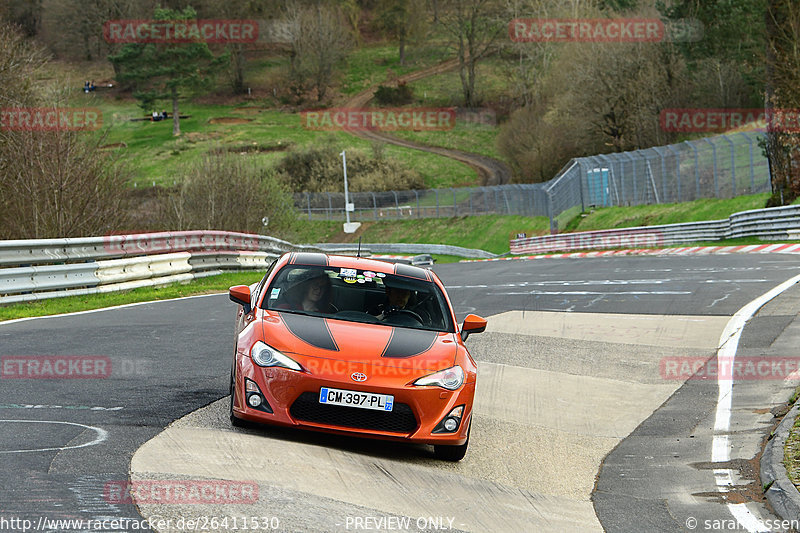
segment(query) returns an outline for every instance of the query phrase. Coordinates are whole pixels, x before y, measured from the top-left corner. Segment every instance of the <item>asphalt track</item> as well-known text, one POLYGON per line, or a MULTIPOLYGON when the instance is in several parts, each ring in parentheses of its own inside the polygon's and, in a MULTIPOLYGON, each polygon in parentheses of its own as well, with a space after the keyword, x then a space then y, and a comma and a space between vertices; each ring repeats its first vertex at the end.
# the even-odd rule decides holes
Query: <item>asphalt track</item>
MULTIPOLYGON (((788 385, 779 380, 752 380, 734 386, 730 464, 711 465, 716 389, 709 381, 665 379, 662 368, 664 358, 711 357, 729 317, 755 298, 800 273, 800 257, 776 254, 682 257, 636 257, 456 264, 437 266, 460 318, 470 311, 493 318, 489 330, 468 340, 481 371, 471 449, 458 465, 436 462, 429 449, 275 429, 235 430, 224 419, 224 402, 213 403, 226 394, 233 335, 233 307, 224 296, 209 296, 0 325, 0 357, 56 355, 108 357, 113 371, 102 379, 0 379, 0 530, 22 530, 3 526, 2 519, 79 518, 225 516, 255 515, 276 518, 280 531, 352 531, 383 524, 382 530, 557 531, 683 531, 693 518, 715 530, 747 530, 733 527, 728 502, 747 502, 762 521, 772 518, 753 488, 753 472, 747 469, 772 421, 770 410, 788 397, 788 385), (111 482, 129 479, 227 479, 256 481, 260 501, 244 506, 116 505, 104 492, 111 482), (735 471, 732 490, 721 494, 716 470, 735 471)), ((746 325, 740 345, 741 355, 787 356, 798 346, 798 291, 792 288, 766 306, 746 325)), ((79 531, 53 526, 39 531, 79 531)), ((134 531, 129 527, 104 531, 134 531)))

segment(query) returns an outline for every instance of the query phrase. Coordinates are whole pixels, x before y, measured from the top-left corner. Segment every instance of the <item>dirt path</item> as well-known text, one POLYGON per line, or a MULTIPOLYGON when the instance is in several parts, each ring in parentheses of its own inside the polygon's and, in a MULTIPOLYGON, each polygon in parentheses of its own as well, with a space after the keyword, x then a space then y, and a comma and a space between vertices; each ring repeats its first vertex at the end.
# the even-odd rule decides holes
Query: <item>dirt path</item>
MULTIPOLYGON (((504 162, 485 156, 447 148, 427 145, 395 137, 385 132, 373 130, 347 130, 352 134, 365 139, 384 142, 404 147, 437 154, 446 157, 457 160, 468 165, 478 173, 481 185, 494 185, 510 183, 511 178, 511 172, 509 168, 504 162)), ((458 59, 452 59, 438 64, 397 78, 396 83, 411 82, 458 68, 458 59)), ((377 87, 373 86, 357 94, 345 103, 343 107, 352 108, 364 108, 372 98, 377 87)))

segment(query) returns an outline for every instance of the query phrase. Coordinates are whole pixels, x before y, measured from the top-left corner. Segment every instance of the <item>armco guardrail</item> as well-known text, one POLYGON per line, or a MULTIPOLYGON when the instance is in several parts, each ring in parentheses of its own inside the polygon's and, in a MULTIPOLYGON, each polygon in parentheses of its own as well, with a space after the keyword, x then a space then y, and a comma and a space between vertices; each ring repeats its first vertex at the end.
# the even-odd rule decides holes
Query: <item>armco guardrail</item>
POLYGON ((5 304, 65 296, 109 292, 148 286, 162 285, 220 273, 225 270, 265 269, 270 261, 287 251, 320 251, 317 247, 296 245, 266 236, 217 231, 189 231, 68 239, 0 241, 0 268, 0 290, 0 304, 5 304))
POLYGON ((524 254, 557 251, 568 251, 619 248, 649 248, 700 241, 709 241, 745 237, 758 237, 763 239, 772 240, 795 238, 800 230, 800 205, 746 211, 733 214, 727 219, 723 220, 583 232, 549 235, 510 240, 511 254, 524 254))
MULTIPOLYGON (((498 257, 497 255, 480 249, 471 249, 457 246, 434 244, 390 243, 367 243, 361 245, 362 253, 389 254, 433 254, 450 255, 460 257, 475 259, 486 259, 498 257)), ((324 243, 319 243, 314 246, 327 252, 340 253, 345 251, 354 253, 358 245, 350 244, 324 243)))
POLYGON ((117 258, 182 251, 195 252, 220 251, 260 251, 280 254, 286 251, 317 250, 313 247, 296 245, 282 240, 267 236, 221 231, 183 231, 143 234, 113 235, 99 237, 0 241, 0 267, 6 266, 73 262, 117 258))
MULTIPOLYGON (((186 231, 69 239, 0 241, 0 304, 14 303, 66 296, 109 292, 179 282, 219 273, 225 270, 265 269, 270 261, 286 251, 321 251, 355 254, 356 244, 330 244, 314 246, 297 245, 267 236, 218 231, 186 231)), ((491 258, 496 256, 486 251, 434 244, 371 244, 362 246, 362 253, 408 253, 427 254, 434 253, 473 258, 491 258)))

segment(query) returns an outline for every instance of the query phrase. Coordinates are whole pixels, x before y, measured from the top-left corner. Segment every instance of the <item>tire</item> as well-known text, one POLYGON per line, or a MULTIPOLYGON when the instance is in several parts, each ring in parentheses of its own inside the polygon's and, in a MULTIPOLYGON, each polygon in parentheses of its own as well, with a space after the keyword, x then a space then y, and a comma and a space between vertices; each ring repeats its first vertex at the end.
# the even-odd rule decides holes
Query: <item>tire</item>
POLYGON ((229 411, 229 415, 230 421, 232 426, 242 428, 250 427, 249 426, 248 422, 239 418, 234 415, 233 407, 234 403, 234 381, 233 374, 231 374, 231 377, 229 390, 230 394, 229 411))
POLYGON ((471 430, 471 424, 468 430, 467 440, 461 445, 434 445, 434 454, 437 459, 446 461, 455 462, 462 460, 466 454, 469 443, 469 434, 471 430))

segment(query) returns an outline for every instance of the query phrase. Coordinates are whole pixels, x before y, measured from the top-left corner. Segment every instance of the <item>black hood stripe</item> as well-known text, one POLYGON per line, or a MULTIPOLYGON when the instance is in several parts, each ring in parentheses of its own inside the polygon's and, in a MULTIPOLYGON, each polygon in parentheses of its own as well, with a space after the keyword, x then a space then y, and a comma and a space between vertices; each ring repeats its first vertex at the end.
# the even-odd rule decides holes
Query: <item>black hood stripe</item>
POLYGON ((326 320, 322 318, 290 313, 280 313, 288 329, 294 336, 307 343, 318 348, 338 352, 339 348, 334 339, 329 328, 326 320))
POLYGON ((437 337, 437 332, 433 331, 418 330, 402 328, 393 328, 391 336, 381 356, 389 358, 401 358, 412 357, 423 353, 429 350, 433 345, 437 337))
POLYGON ((288 264, 307 265, 328 266, 328 255, 320 253, 297 252, 299 253, 293 253, 288 264))
POLYGON ((409 277, 426 281, 431 281, 431 280, 426 269, 418 267, 400 263, 395 264, 395 274, 402 276, 409 277))

